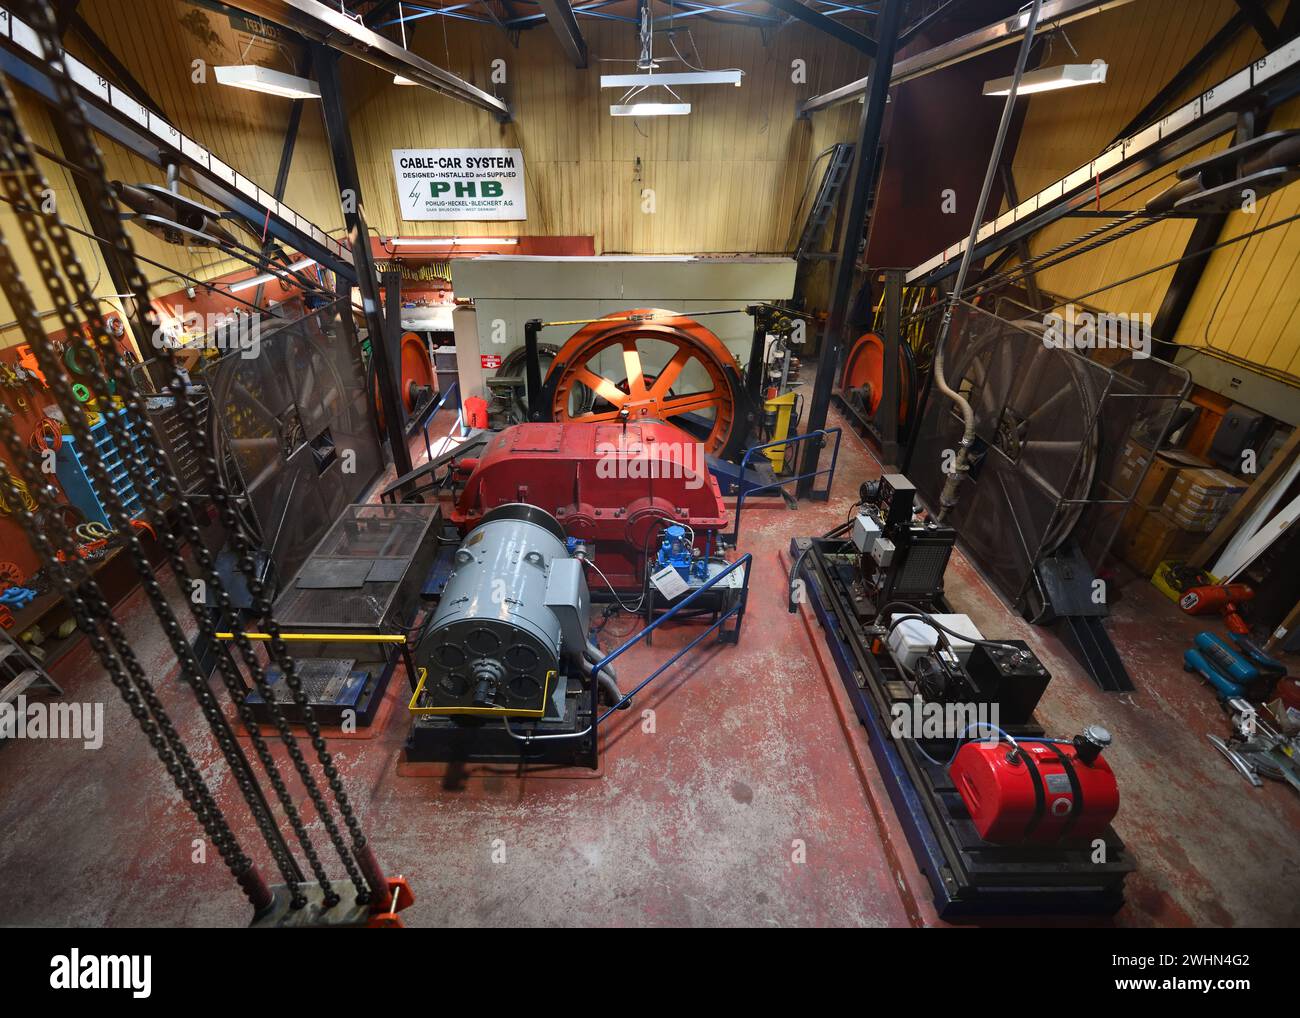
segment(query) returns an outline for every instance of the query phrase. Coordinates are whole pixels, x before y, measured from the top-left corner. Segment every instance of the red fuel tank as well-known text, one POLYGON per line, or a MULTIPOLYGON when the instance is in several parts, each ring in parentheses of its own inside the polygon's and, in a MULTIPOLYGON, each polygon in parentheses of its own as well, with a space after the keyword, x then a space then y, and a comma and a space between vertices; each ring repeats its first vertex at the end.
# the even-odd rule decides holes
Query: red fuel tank
POLYGON ((507 428, 493 438, 477 458, 461 460, 456 467, 457 480, 465 485, 450 516, 463 533, 473 528, 487 511, 506 503, 525 502, 546 510, 563 526, 567 535, 591 545, 593 561, 619 591, 640 591, 651 540, 664 522, 690 525, 701 552, 728 521, 718 483, 708 469, 703 444, 677 427, 656 421, 631 423, 526 423, 507 428))
POLYGON ((981 837, 988 842, 1041 844, 1094 838, 1102 834, 1117 813, 1119 802, 1118 787, 1112 770, 1094 746, 1077 739, 1075 744, 1025 741, 1016 746, 1004 741, 994 745, 986 741, 969 742, 961 747, 948 771, 981 837))

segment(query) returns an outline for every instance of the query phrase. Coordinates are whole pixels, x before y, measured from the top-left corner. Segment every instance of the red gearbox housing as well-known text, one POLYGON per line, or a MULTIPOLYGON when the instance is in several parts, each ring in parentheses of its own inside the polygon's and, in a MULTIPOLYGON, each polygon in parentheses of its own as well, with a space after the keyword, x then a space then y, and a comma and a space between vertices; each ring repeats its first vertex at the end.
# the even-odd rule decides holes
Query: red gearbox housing
POLYGON ((651 542, 665 523, 685 524, 694 531, 696 546, 703 552, 718 551, 716 535, 728 522, 718 483, 709 471, 703 445, 686 432, 670 424, 650 420, 624 423, 523 423, 506 429, 490 440, 480 457, 460 459, 454 467, 456 482, 465 484, 450 517, 464 535, 489 511, 503 504, 523 502, 545 509, 563 526, 568 536, 587 544, 591 559, 619 592, 641 590, 646 559, 652 552, 651 542))
POLYGON ((1022 741, 1017 747, 1005 742, 974 741, 962 745, 948 771, 980 836, 992 843, 1052 844, 1059 841, 1091 839, 1102 835, 1119 809, 1117 780, 1105 759, 1088 744, 1077 738, 1074 744, 1022 741))

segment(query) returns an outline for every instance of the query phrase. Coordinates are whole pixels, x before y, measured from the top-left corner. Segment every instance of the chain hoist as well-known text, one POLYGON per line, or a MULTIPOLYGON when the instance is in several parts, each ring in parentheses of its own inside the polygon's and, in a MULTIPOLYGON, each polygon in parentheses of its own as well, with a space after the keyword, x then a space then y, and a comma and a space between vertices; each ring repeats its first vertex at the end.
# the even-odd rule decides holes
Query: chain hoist
MULTIPOLYGON (((267 682, 266 669, 248 637, 201 536, 198 521, 166 459, 142 395, 89 286, 58 213, 37 213, 45 187, 32 147, 15 116, 13 97, 6 87, 0 95, 0 178, 70 341, 79 350, 84 382, 130 467, 155 469, 162 497, 147 484, 137 486, 145 512, 184 593, 206 588, 207 599, 184 598, 202 637, 216 638, 215 609, 227 615, 241 661, 271 711, 273 725, 356 891, 357 904, 380 907, 390 890, 365 838, 272 614, 268 589, 255 572, 254 547, 243 530, 233 496, 223 485, 186 377, 166 342, 153 342, 180 415, 203 453, 203 470, 252 598, 252 612, 270 638, 266 646, 301 712, 322 773, 351 841, 351 851, 311 766, 267 682), (138 455, 126 439, 131 428, 144 437, 138 455), (172 528, 167 502, 180 520, 182 537, 172 528), (186 543, 196 565, 192 571, 181 551, 186 543)), ((39 509, 16 513, 73 609, 77 621, 195 813, 258 910, 267 906, 269 893, 212 798, 75 547, 73 536, 57 524, 48 535, 36 523, 58 494, 41 474, 7 418, 0 414, 0 433, 22 478, 0 468, 0 491, 13 491, 13 480, 24 480, 39 509)), ((261 788, 203 674, 183 628, 168 602, 129 517, 90 438, 82 403, 68 382, 62 361, 51 350, 7 246, 0 255, 0 283, 15 308, 70 432, 85 451, 86 466, 139 574, 148 599, 178 659, 182 679, 191 688, 289 890, 291 907, 305 906, 301 871, 279 830, 261 788)), ((85 202, 98 206, 113 253, 134 297, 137 336, 158 338, 145 282, 108 186, 102 160, 66 69, 48 4, 27 0, 15 6, 40 37, 56 93, 54 100, 68 139, 68 158, 86 171, 85 202)), ((217 668, 319 887, 326 910, 340 901, 265 739, 246 702, 247 690, 229 646, 218 642, 217 668)))

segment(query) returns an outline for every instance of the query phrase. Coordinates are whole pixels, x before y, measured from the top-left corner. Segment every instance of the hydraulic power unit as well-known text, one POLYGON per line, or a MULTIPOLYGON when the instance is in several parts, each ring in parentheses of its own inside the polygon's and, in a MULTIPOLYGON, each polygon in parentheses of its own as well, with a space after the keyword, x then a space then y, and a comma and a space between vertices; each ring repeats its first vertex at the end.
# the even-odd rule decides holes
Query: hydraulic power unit
POLYGON ((904 475, 891 474, 864 485, 861 492, 862 508, 854 523, 853 540, 862 555, 862 577, 864 592, 870 605, 879 610, 892 601, 923 600, 942 594, 945 571, 956 539, 955 531, 932 520, 917 519, 916 489, 904 475))
POLYGON ((708 469, 703 445, 681 429, 655 420, 623 423, 527 423, 508 428, 492 439, 479 457, 462 459, 454 467, 454 477, 463 487, 450 517, 466 535, 494 509, 505 504, 525 502, 542 509, 559 523, 571 541, 585 545, 587 554, 618 592, 637 592, 643 587, 645 564, 665 523, 689 526, 699 546, 717 547, 712 537, 728 523, 718 484, 708 469))
POLYGON ((1090 726, 1070 743, 1038 741, 1020 743, 977 741, 963 744, 949 769, 951 777, 980 836, 991 843, 1050 844, 1066 840, 1089 840, 1103 834, 1118 811, 1119 797, 1115 776, 1100 752, 1110 743, 1109 733, 1097 726, 1090 726))
POLYGON ((925 513, 908 478, 888 475, 862 484, 858 514, 823 536, 792 542, 791 604, 796 611, 803 594, 822 624, 847 697, 868 732, 871 753, 943 918, 1012 913, 1057 914, 1113 913, 1123 902, 1123 882, 1135 864, 1110 824, 1119 806, 1116 779, 1102 753, 1110 736, 1097 726, 1071 741, 1051 737, 1036 721, 1035 710, 1052 676, 1026 642, 987 633, 951 606, 944 593, 945 571, 953 550, 956 533, 925 513), (1096 840, 1104 842, 1104 857, 1098 856, 1096 840))

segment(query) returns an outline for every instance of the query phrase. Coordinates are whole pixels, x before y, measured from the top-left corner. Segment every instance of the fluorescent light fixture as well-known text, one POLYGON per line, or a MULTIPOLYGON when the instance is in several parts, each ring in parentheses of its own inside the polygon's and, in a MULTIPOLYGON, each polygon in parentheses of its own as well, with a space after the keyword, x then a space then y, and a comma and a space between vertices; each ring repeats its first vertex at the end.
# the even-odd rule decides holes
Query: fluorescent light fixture
POLYGON ((611 74, 601 75, 600 88, 620 87, 644 87, 658 85, 731 84, 738 87, 742 84, 743 71, 736 69, 730 70, 660 73, 654 72, 627 74, 611 74))
MULTIPOLYGON (((228 288, 228 292, 233 294, 267 284, 281 278, 280 274, 272 273, 263 273, 242 281, 231 284, 228 288)), ((296 272, 307 268, 316 263, 314 259, 306 258, 294 263, 287 267, 284 271, 296 272)))
MULTIPOLYGON (((1017 96, 1084 85, 1105 83, 1108 66, 1102 59, 1089 64, 1067 64, 1026 72, 1022 77, 1017 92, 1017 96)), ((984 83, 983 94, 987 96, 1007 96, 1014 77, 1004 77, 984 83)))
POLYGON ((221 84, 293 99, 319 99, 321 95, 318 84, 308 79, 257 65, 215 66, 216 79, 221 84))
MULTIPOLYGON (((406 21, 404 11, 404 6, 400 1, 398 4, 398 19, 401 31, 401 43, 403 50, 407 50, 406 27, 405 29, 406 21)), ((416 86, 416 82, 399 73, 394 75, 392 84, 400 86, 416 86)))
POLYGON ((469 238, 455 237, 424 238, 404 237, 400 238, 396 237, 390 239, 390 244, 395 247, 410 246, 414 247, 437 246, 478 246, 501 245, 514 245, 518 244, 518 239, 513 237, 473 237, 469 238))
POLYGON ((688 115, 691 111, 691 103, 673 103, 636 102, 628 104, 615 104, 610 106, 610 114, 614 116, 655 116, 688 115))

